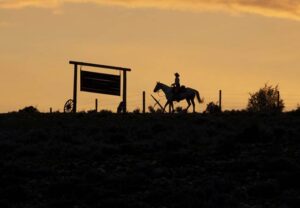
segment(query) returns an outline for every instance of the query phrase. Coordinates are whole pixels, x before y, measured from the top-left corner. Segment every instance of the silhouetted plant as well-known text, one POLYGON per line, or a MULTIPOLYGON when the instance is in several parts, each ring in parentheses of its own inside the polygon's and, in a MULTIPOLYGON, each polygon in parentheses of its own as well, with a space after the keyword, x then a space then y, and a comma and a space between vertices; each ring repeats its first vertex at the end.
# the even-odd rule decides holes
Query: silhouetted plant
POLYGON ((140 114, 140 112, 141 112, 139 108, 137 108, 133 110, 133 113, 136 114, 140 114))
POLYGON ((156 112, 154 107, 153 106, 149 106, 148 109, 150 113, 155 113, 156 112))
POLYGON ((150 113, 162 113, 163 112, 162 109, 158 109, 156 110, 153 106, 149 106, 148 109, 150 113))
POLYGON ((163 110, 160 108, 156 110, 156 113, 163 113, 163 110))
POLYGON ((111 114, 114 113, 110 110, 102 110, 98 113, 103 114, 111 114))
POLYGON ((270 85, 270 87, 266 83, 265 86, 254 93, 250 93, 250 98, 249 98, 247 110, 251 112, 282 112, 285 106, 283 100, 279 97, 280 95, 279 89, 278 85, 274 87, 270 85))
POLYGON ((179 113, 183 112, 183 108, 181 106, 177 106, 179 107, 176 107, 175 112, 179 113))
POLYGON ((91 113, 96 113, 98 112, 94 109, 95 110, 88 110, 88 112, 86 113, 93 114, 91 113))
POLYGON ((82 111, 78 111, 77 114, 84 114, 88 113, 84 110, 80 110, 82 111))
POLYGON ((207 113, 213 114, 214 113, 220 113, 221 111, 221 110, 220 106, 214 103, 215 102, 209 102, 211 103, 207 104, 207 107, 205 111, 207 113))
POLYGON ((299 112, 300 112, 300 104, 297 104, 297 106, 296 111, 299 112))
POLYGON ((19 109, 19 113, 39 113, 39 110, 35 107, 31 106, 29 106, 24 108, 20 110, 19 109))

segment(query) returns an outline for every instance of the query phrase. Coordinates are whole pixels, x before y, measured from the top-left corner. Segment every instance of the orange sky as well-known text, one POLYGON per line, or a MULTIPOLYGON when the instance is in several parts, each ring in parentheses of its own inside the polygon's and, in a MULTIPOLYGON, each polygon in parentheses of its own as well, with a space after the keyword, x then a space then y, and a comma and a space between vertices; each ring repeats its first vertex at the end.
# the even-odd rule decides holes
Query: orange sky
MULTIPOLYGON (((293 0, 279 1, 252 1, 252 5, 239 1, 212 0, 208 5, 205 1, 155 0, 145 1, 133 0, 129 5, 120 0, 108 1, 103 0, 33 1, 0 0, 0 93, 1 97, 0 112, 14 111, 28 105, 33 105, 46 112, 51 106, 55 110, 62 110, 65 101, 72 97, 73 70, 67 61, 75 60, 129 67, 133 69, 128 78, 128 103, 130 110, 141 106, 141 94, 144 89, 147 93, 147 105, 153 104, 149 97, 157 80, 171 85, 174 78, 172 73, 180 72, 182 84, 198 89, 206 101, 217 101, 218 89, 224 90, 224 105, 225 109, 246 108, 248 93, 256 90, 267 82, 274 85, 279 84, 287 109, 294 109, 300 101, 299 82, 300 38, 299 3, 293 0)), ((87 110, 93 108, 95 98, 100 99, 100 107, 114 110, 122 98, 80 92, 78 108, 87 110)), ((205 105, 197 106, 197 110, 204 110, 205 105)))

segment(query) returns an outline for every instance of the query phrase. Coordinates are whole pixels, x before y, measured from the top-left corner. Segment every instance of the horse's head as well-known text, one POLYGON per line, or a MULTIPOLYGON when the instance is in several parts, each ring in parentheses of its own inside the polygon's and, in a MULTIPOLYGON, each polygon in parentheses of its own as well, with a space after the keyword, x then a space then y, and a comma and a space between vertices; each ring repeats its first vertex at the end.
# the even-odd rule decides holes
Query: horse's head
POLYGON ((157 83, 153 91, 156 93, 157 92, 161 89, 161 85, 160 82, 157 82, 157 83))

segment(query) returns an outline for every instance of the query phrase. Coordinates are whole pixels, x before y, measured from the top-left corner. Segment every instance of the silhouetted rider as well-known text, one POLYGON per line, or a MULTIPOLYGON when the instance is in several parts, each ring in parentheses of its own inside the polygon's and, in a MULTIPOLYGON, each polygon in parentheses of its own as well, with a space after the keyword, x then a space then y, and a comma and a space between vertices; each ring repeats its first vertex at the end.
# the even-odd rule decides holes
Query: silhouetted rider
POLYGON ((180 88, 180 81, 179 77, 180 77, 179 73, 175 73, 175 82, 173 84, 174 87, 179 88, 180 88))
POLYGON ((179 77, 180 77, 179 73, 175 73, 175 82, 172 84, 173 88, 173 92, 175 93, 175 97, 179 97, 178 96, 180 90, 181 84, 180 86, 180 81, 179 77))

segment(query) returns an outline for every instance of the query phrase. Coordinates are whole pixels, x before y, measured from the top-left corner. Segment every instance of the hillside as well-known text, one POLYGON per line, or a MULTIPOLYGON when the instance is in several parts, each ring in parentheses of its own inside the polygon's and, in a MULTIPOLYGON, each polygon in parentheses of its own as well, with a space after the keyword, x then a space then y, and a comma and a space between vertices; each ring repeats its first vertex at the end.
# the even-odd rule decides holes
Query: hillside
POLYGON ((79 114, 75 115, 53 114, 4 114, 0 116, 0 207, 34 208, 63 207, 85 208, 90 207, 144 207, 168 207, 172 208, 191 207, 216 208, 229 207, 253 208, 266 207, 300 207, 300 113, 289 113, 274 115, 259 115, 243 113, 229 113, 220 115, 150 115, 79 114))

